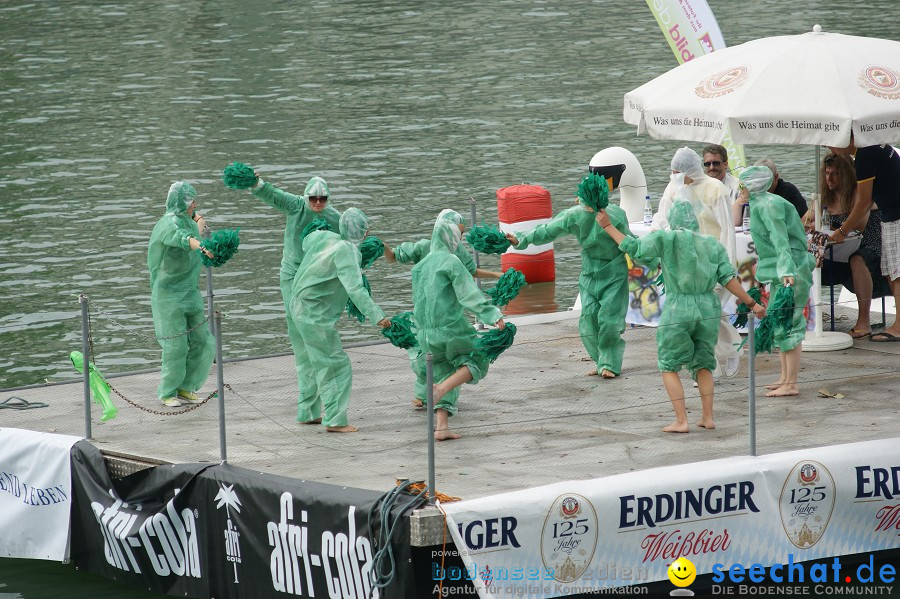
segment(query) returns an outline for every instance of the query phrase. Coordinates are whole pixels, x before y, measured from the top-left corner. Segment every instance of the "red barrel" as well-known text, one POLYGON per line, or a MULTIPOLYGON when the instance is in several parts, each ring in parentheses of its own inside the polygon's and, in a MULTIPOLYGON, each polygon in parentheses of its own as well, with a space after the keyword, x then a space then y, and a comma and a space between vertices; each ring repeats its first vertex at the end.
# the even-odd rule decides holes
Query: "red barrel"
MULTIPOLYGON (((549 221, 552 216, 552 203, 549 191, 539 186, 522 184, 498 189, 496 193, 498 209, 499 224, 502 231, 515 233, 529 231, 538 225, 549 221)), ((511 267, 523 272, 528 284, 555 281, 555 262, 552 242, 544 245, 533 245, 523 250, 509 248, 501 257, 501 265, 504 272, 511 267)))

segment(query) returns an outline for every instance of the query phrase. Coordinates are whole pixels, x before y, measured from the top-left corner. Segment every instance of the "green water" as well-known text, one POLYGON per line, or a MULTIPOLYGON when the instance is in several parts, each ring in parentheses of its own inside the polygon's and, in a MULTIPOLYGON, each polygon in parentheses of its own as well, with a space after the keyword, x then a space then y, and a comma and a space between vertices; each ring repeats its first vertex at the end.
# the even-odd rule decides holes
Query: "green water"
POLYGON ((136 599, 151 599, 167 596, 162 594, 146 591, 118 583, 88 572, 76 570, 73 565, 37 560, 0 559, 0 599, 117 599, 121 598, 136 599))
MULTIPOLYGON (((389 3, 371 1, 253 2, 186 0, 171 3, 27 2, 12 0, 0 4, 0 123, 3 133, 0 199, 0 389, 75 377, 65 356, 80 347, 79 292, 90 295, 96 362, 108 373, 158 366, 159 350, 152 336, 145 247, 172 180, 187 179, 198 189, 201 210, 213 228, 241 228, 240 254, 214 275, 218 307, 224 311, 224 350, 227 358, 288 351, 277 277, 284 220, 246 193, 225 189, 218 177, 233 159, 256 165, 266 179, 297 194, 313 173, 328 179, 335 207, 361 206, 373 219, 372 232, 392 244, 428 235, 436 212, 449 206, 469 215, 469 197, 476 199, 480 219, 496 222, 495 189, 524 182, 546 186, 553 195, 555 212, 567 206, 592 154, 609 146, 625 146, 640 159, 654 199, 664 190, 671 156, 681 144, 640 137, 621 120, 623 94, 674 66, 676 61, 644 1, 538 1, 389 3)), ((895 0, 856 2, 773 0, 744 3, 713 0, 711 4, 729 46, 762 36, 801 33, 820 23, 826 31, 900 38, 900 7, 895 0)), ((145 597, 61 565, 0 560, 0 592, 27 597, 145 597)), ((553 299, 535 300, 534 309, 564 309, 574 301, 580 260, 577 245, 565 238, 556 243, 557 280, 553 299)), ((748 160, 771 154, 785 178, 807 191, 814 187, 811 148, 747 147, 748 160)), ((389 313, 410 308, 409 271, 380 261, 370 276, 376 298, 389 313)), ((343 319, 340 326, 346 341, 373 338, 375 330, 343 319)))

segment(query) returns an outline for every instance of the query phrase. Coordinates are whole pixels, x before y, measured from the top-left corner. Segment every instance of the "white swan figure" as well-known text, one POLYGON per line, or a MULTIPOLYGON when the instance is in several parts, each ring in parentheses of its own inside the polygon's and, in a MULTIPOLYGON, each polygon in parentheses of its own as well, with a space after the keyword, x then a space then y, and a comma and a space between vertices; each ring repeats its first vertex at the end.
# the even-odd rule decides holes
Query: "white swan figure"
POLYGON ((606 178, 611 191, 619 189, 620 195, 619 206, 625 211, 629 222, 642 221, 647 187, 644 172, 637 158, 627 149, 620 147, 609 147, 598 152, 591 158, 588 171, 598 174, 606 178))

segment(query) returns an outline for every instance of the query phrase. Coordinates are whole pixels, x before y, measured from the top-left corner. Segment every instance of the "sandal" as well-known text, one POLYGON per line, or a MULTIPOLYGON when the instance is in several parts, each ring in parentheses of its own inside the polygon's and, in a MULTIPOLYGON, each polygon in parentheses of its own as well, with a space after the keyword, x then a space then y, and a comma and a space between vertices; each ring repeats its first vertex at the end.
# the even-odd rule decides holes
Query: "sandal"
POLYGON ((859 339, 867 337, 871 335, 872 333, 871 329, 867 331, 860 329, 854 328, 850 330, 850 336, 854 339, 859 339))

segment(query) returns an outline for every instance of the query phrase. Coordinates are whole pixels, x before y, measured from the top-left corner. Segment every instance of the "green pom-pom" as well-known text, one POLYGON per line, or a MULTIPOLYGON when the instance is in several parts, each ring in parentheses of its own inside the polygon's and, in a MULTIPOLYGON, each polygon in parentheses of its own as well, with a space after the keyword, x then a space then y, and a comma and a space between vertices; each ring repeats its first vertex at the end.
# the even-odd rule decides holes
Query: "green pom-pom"
POLYGON ((506 238, 505 234, 497 227, 485 225, 473 225, 467 235, 467 239, 473 248, 480 253, 489 254, 502 254, 510 247, 510 243, 506 238))
POLYGON ((577 195, 584 203, 595 211, 598 211, 607 207, 609 196, 609 189, 606 179, 594 173, 589 173, 581 182, 578 187, 577 195))
MULTIPOLYGON (((738 305, 736 312, 736 317, 734 321, 734 326, 738 328, 747 326, 748 320, 748 315, 751 309, 745 304, 742 303, 738 305)), ((761 290, 757 285, 749 289, 747 293, 754 301, 759 302, 761 301, 761 290)))
POLYGON ((324 219, 320 218, 316 218, 305 227, 301 233, 300 237, 301 243, 305 238, 306 236, 315 231, 323 230, 326 231, 334 231, 331 225, 324 219))
POLYGON ((418 345, 415 330, 415 326, 411 319, 412 312, 403 312, 389 319, 391 323, 390 327, 382 329, 382 335, 389 339, 393 345, 402 349, 409 349, 418 345))
POLYGON ((776 292, 775 297, 771 299, 767 307, 767 313, 771 315, 774 320, 774 324, 780 328, 785 329, 790 328, 793 318, 795 305, 794 300, 794 290, 792 286, 783 286, 776 292))
POLYGON ((223 181, 226 186, 233 189, 247 189, 254 186, 258 182, 258 178, 251 167, 238 161, 226 167, 223 172, 223 181))
POLYGON ((760 321, 760 325, 755 329, 754 346, 754 354, 762 353, 771 353, 774 348, 774 332, 775 326, 774 319, 768 315, 760 321))
MULTIPOLYGON (((362 324, 365 320, 365 315, 361 313, 357 307, 352 300, 348 300, 347 309, 348 315, 357 319, 362 324)), ((362 275, 362 279, 363 285, 366 290, 371 297, 371 288, 368 280, 364 273, 362 275)))
POLYGON ((384 242, 375 236, 370 236, 365 238, 359 246, 359 248, 361 255, 361 268, 365 269, 372 265, 376 260, 384 254, 384 242))
POLYGON ((214 255, 211 260, 205 253, 201 252, 201 259, 204 266, 210 266, 217 267, 223 265, 238 251, 239 241, 239 229, 234 230, 227 229, 215 231, 209 238, 202 239, 200 242, 201 247, 209 251, 214 255))
POLYGON ((516 332, 516 328, 514 324, 510 323, 506 323, 503 330, 497 329, 492 329, 484 333, 480 333, 476 345, 476 350, 487 358, 493 363, 499 356, 504 351, 512 345, 516 332))
POLYGON ((488 293, 491 298, 492 304, 499 307, 504 306, 517 296, 520 290, 526 283, 524 274, 516 269, 510 268, 500 277, 497 283, 488 293))

